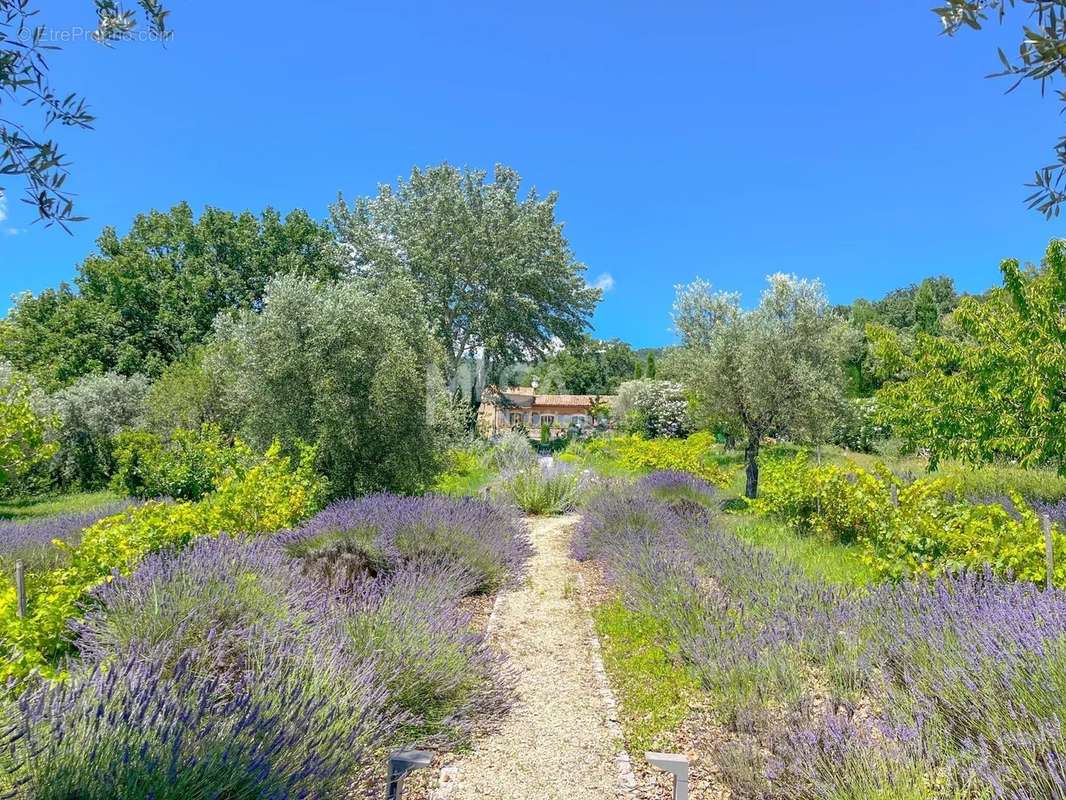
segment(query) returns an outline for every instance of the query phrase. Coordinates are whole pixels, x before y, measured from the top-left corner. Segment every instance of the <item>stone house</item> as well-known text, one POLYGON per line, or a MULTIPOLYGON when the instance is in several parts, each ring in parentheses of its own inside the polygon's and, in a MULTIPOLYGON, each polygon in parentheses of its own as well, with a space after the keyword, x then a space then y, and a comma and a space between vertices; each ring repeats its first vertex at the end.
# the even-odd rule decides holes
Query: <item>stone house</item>
POLYGON ((491 385, 483 391, 478 411, 477 427, 481 436, 490 437, 512 430, 526 430, 532 439, 539 439, 543 426, 546 422, 553 438, 564 436, 573 428, 580 432, 592 429, 598 422, 605 423, 606 419, 592 419, 591 407, 598 402, 609 404, 615 398, 607 395, 584 395, 538 394, 534 387, 514 387, 501 390, 491 385))

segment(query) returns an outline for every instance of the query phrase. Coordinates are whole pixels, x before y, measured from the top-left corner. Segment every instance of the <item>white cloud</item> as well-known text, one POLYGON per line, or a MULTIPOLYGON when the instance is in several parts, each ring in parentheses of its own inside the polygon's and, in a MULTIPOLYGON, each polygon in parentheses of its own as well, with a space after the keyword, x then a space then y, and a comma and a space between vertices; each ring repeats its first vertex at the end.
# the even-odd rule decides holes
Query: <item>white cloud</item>
POLYGON ((25 229, 14 227, 9 227, 4 229, 3 230, 3 235, 8 237, 15 236, 19 235, 25 232, 25 229))
POLYGON ((609 273, 606 272, 599 275, 592 284, 593 287, 601 290, 601 292, 606 293, 610 291, 614 288, 615 282, 613 276, 609 273))
POLYGON ((0 223, 4 222, 7 218, 7 201, 6 194, 0 189, 0 223))

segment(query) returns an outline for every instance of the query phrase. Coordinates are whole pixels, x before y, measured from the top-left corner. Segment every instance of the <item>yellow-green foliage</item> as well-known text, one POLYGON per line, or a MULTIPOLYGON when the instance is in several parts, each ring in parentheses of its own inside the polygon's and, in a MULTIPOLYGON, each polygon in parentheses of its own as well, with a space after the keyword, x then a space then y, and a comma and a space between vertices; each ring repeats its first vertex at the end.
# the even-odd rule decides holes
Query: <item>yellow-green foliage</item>
POLYGON ((295 469, 276 443, 252 466, 226 474, 215 491, 199 501, 166 503, 154 501, 99 521, 85 531, 79 545, 71 548, 69 565, 44 574, 27 576, 27 617, 20 620, 13 586, 0 593, 0 630, 3 634, 0 652, 0 680, 23 678, 33 672, 58 678, 56 662, 69 648, 68 623, 81 614, 92 588, 116 574, 129 574, 146 555, 170 548, 181 548, 195 538, 227 532, 257 534, 291 527, 318 508, 324 496, 324 484, 313 468, 314 452, 306 449, 295 469))
POLYGON ((822 534, 845 543, 876 535, 891 504, 891 476, 886 472, 875 475, 852 464, 845 466, 834 464, 819 466, 811 465, 806 454, 802 453, 791 459, 768 460, 763 466, 760 495, 754 507, 806 531, 822 534))
POLYGON ((612 458, 627 469, 638 472, 661 470, 675 470, 688 472, 719 486, 726 486, 732 477, 727 471, 712 461, 711 456, 715 447, 715 439, 710 433, 700 432, 683 439, 671 439, 667 438, 647 439, 633 434, 593 440, 580 446, 584 453, 594 458, 612 458))
MULTIPOLYGON (((1045 544, 1039 518, 1019 494, 1011 491, 1012 511, 997 503, 972 503, 960 495, 960 481, 953 477, 925 477, 905 485, 886 470, 867 471, 855 465, 812 465, 802 453, 793 459, 770 461, 763 468, 762 494, 756 504, 757 510, 781 519, 802 530, 845 542, 856 541, 863 546, 864 560, 880 577, 900 577, 913 574, 937 574, 950 570, 990 567, 999 575, 1011 574, 1022 580, 1041 581, 1045 578, 1045 544)), ((1053 532, 1055 552, 1066 555, 1066 532, 1058 529, 1053 532)), ((1066 587, 1066 558, 1057 559, 1055 582, 1066 587)))
POLYGON ((594 615, 596 628, 604 643, 604 664, 619 694, 625 742, 630 750, 643 751, 663 744, 662 735, 675 729, 685 718, 692 699, 698 694, 699 682, 679 657, 662 646, 661 623, 646 613, 630 610, 617 598, 597 607, 594 615))
POLYGON ((443 456, 443 469, 437 476, 433 485, 433 491, 454 496, 474 494, 487 483, 491 475, 490 471, 483 463, 482 455, 469 449, 459 448, 450 448, 443 456))

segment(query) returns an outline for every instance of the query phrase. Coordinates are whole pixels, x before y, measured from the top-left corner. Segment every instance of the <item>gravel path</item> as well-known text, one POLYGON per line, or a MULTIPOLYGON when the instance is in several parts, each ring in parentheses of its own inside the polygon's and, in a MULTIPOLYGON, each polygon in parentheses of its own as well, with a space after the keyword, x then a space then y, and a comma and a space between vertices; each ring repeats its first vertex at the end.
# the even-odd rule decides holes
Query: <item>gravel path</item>
POLYGON ((444 769, 434 797, 444 800, 613 800, 627 795, 620 789, 617 728, 612 722, 613 711, 595 667, 594 647, 569 554, 569 532, 576 516, 531 519, 530 533, 535 549, 525 582, 501 598, 493 620, 492 639, 506 653, 519 676, 517 703, 499 731, 481 740, 453 766, 444 769))

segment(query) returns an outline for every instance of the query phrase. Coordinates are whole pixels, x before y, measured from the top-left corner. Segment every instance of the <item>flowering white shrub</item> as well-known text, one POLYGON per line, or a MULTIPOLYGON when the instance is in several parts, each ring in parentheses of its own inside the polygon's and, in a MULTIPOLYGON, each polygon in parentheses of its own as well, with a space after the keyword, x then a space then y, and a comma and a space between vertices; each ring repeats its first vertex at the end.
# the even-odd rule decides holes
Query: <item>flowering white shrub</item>
POLYGON ((622 383, 612 408, 612 416, 623 430, 633 433, 639 433, 651 438, 682 437, 688 434, 692 428, 688 402, 681 384, 662 380, 634 380, 622 383))

